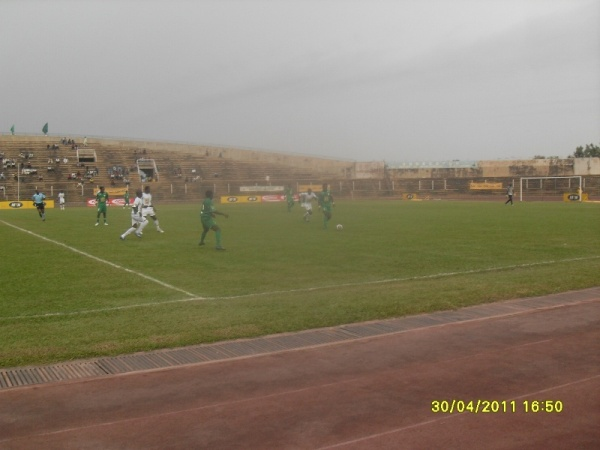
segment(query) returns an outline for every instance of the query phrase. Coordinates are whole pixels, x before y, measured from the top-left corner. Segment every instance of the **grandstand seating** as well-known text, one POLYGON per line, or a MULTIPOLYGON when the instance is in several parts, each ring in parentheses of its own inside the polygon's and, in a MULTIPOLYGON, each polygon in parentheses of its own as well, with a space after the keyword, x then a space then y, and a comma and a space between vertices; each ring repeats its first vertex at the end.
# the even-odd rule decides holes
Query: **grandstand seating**
MULTIPOLYGON (((28 200, 36 188, 44 191, 49 198, 55 198, 61 189, 65 192, 68 203, 82 204, 94 197, 98 186, 124 187, 128 179, 132 190, 142 187, 141 169, 153 175, 146 182, 151 184, 153 194, 157 200, 171 202, 201 201, 207 188, 215 191, 216 195, 246 195, 240 188, 244 186, 291 186, 296 190, 299 185, 319 186, 324 182, 330 183, 334 196, 352 198, 402 198, 403 194, 416 194, 417 198, 479 199, 484 200, 500 199, 505 193, 504 188, 478 191, 469 190, 470 181, 485 181, 474 168, 459 168, 449 172, 433 167, 428 178, 421 168, 394 169, 388 168, 380 175, 361 177, 355 169, 354 162, 269 152, 154 142, 143 142, 88 138, 88 146, 75 149, 62 143, 60 138, 47 136, 13 136, 1 135, 0 140, 0 153, 4 157, 1 169, 5 179, 0 179, 0 200, 28 200), (29 165, 38 173, 23 173, 17 169, 23 165, 29 165), (73 179, 70 174, 80 174, 79 179, 73 179), (7 160, 14 161, 15 165, 5 164, 7 160), (116 173, 123 176, 110 177, 116 173)), ((530 194, 543 199, 560 199, 569 186, 556 181, 545 183, 543 189, 532 188, 530 194)), ((584 180, 586 191, 591 198, 600 196, 600 176, 587 176, 584 180)), ((492 180, 504 186, 519 179, 519 174, 512 176, 497 177, 492 180)))
POLYGON ((142 186, 142 181, 138 169, 153 167, 155 176, 145 181, 152 184, 153 196, 163 201, 198 201, 203 198, 205 190, 212 189, 218 195, 240 195, 240 186, 251 185, 284 185, 300 183, 320 184, 330 178, 322 174, 314 174, 310 169, 274 162, 230 159, 214 151, 173 151, 166 143, 164 148, 141 148, 135 145, 125 145, 108 141, 89 139, 88 148, 76 150, 61 144, 57 138, 47 137, 43 139, 36 137, 29 139, 20 136, 12 139, 0 138, 0 153, 4 154, 3 159, 16 161, 17 167, 0 168, 6 178, 0 182, 5 191, 0 193, 0 199, 12 200, 29 198, 37 187, 55 198, 60 190, 65 191, 68 202, 84 202, 94 196, 98 186, 115 187, 125 186, 128 179, 132 190, 142 186), (28 164, 37 170, 37 174, 20 175, 19 183, 15 178, 19 165, 28 164), (110 177, 115 168, 125 168, 127 174, 118 179, 110 177), (71 174, 79 174, 78 179, 72 179, 71 174), (19 155, 33 156, 25 158, 19 155))

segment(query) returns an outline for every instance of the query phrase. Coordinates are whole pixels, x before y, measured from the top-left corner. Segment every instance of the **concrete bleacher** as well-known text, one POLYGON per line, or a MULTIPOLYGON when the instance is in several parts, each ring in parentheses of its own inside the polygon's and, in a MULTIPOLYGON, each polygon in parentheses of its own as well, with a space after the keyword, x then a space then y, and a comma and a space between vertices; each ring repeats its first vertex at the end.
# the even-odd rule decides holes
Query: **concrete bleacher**
POLYGON ((62 145, 57 138, 47 142, 26 139, 14 140, 1 139, 0 144, 0 154, 2 154, 3 161, 0 171, 4 174, 4 179, 0 179, 0 185, 4 186, 4 190, 0 193, 0 197, 12 200, 17 198, 19 189, 23 194, 24 198, 29 198, 36 188, 44 189, 50 185, 64 185, 63 180, 71 173, 81 169, 77 167, 76 151, 69 146, 62 145), (16 161, 15 167, 6 167, 6 160, 16 161))
MULTIPOLYGON (((156 199, 162 202, 200 202, 208 188, 218 195, 246 195, 240 187, 259 186, 291 186, 296 190, 303 185, 319 186, 324 182, 330 183, 334 196, 352 198, 401 198, 408 192, 424 198, 495 200, 504 195, 504 188, 492 190, 470 190, 470 181, 493 181, 505 186, 519 178, 516 167, 522 167, 526 175, 536 161, 521 161, 519 166, 509 162, 502 164, 487 162, 489 166, 440 168, 411 167, 398 169, 386 168, 382 162, 363 163, 300 155, 175 143, 88 138, 86 147, 79 139, 79 152, 70 145, 63 145, 60 137, 34 135, 30 136, 0 135, 0 151, 5 159, 15 160, 16 165, 28 163, 37 171, 36 175, 19 173, 19 182, 15 177, 17 167, 0 167, 5 179, 0 179, 0 200, 29 200, 36 188, 43 190, 49 198, 56 198, 59 191, 65 191, 68 204, 83 205, 94 196, 98 186, 124 188, 128 179, 130 191, 143 187, 144 182, 140 176, 140 169, 152 173, 152 180, 147 180, 156 199), (115 168, 128 171, 122 178, 110 178, 115 168), (70 179, 70 174, 79 172, 82 179, 70 179), (95 175, 84 177, 91 169, 95 175)), ((559 199, 568 188, 557 182, 544 184, 543 189, 530 188, 530 194, 543 198, 554 197, 559 199)), ((594 173, 584 179, 585 191, 593 198, 600 197, 600 176, 594 173)))
POLYGON ((138 169, 152 166, 155 176, 145 182, 151 184, 153 195, 159 201, 201 201, 207 189, 212 189, 219 195, 231 195, 240 194, 240 186, 272 184, 279 185, 315 183, 319 184, 332 178, 328 173, 315 173, 311 169, 288 164, 279 157, 273 157, 274 163, 264 159, 248 160, 237 160, 231 152, 204 147, 190 150, 173 150, 168 144, 145 147, 136 142, 128 143, 88 138, 87 147, 78 142, 79 150, 61 143, 61 138, 46 136, 0 136, 0 153, 4 153, 4 159, 14 160, 18 163, 16 168, 0 168, 5 178, 0 183, 5 188, 0 193, 0 200, 28 200, 36 188, 44 191, 49 198, 55 198, 60 190, 64 191, 68 202, 82 205, 94 196, 98 186, 115 187, 125 187, 128 180, 131 191, 144 185, 138 169), (37 174, 20 175, 19 183, 14 177, 20 164, 30 163, 32 168, 37 169, 37 174), (126 168, 129 173, 121 179, 110 178, 114 168, 126 168), (73 173, 82 175, 80 179, 70 179, 73 173), (32 158, 21 158, 20 154, 32 154, 32 158), (50 165, 49 157, 54 161, 50 165), (63 163, 65 157, 69 163, 63 163), (85 175, 92 171, 92 176, 85 175))

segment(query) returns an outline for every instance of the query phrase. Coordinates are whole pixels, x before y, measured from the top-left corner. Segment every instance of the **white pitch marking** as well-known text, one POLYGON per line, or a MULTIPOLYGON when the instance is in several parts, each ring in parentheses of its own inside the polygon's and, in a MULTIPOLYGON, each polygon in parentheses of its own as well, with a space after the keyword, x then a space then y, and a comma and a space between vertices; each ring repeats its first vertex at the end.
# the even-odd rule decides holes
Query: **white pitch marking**
POLYGON ((58 242, 5 222, 1 222, 18 230, 40 238, 101 262, 137 275, 172 289, 185 293, 190 298, 112 307, 61 313, 62 312, 35 315, 0 317, 0 320, 15 319, 22 319, 78 315, 82 314, 97 313, 128 309, 159 306, 169 304, 211 300, 230 300, 263 296, 311 292, 327 289, 362 286, 400 282, 415 281, 473 274, 508 270, 569 262, 586 261, 600 258, 600 256, 595 256, 544 261, 539 262, 470 270, 464 271, 450 272, 403 278, 395 278, 363 282, 348 283, 287 290, 261 292, 221 297, 201 297, 165 283, 143 274, 117 265, 58 242))
POLYGON ((45 237, 30 231, 11 224, 1 220, 0 222, 17 230, 62 247, 79 254, 117 269, 122 270, 158 284, 162 286, 185 294, 191 297, 200 298, 196 295, 144 274, 100 258, 65 244, 45 237))

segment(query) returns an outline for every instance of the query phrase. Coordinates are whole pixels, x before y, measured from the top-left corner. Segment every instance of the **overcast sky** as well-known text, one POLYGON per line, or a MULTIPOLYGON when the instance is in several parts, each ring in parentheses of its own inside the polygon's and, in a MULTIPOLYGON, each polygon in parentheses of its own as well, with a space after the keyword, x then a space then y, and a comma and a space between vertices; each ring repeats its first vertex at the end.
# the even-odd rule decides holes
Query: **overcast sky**
POLYGON ((578 145, 600 144, 600 0, 52 0, 0 0, 0 132, 39 133, 47 121, 50 135, 119 137, 238 147, 346 158, 361 161, 431 161, 530 158, 536 155, 567 157, 578 145))

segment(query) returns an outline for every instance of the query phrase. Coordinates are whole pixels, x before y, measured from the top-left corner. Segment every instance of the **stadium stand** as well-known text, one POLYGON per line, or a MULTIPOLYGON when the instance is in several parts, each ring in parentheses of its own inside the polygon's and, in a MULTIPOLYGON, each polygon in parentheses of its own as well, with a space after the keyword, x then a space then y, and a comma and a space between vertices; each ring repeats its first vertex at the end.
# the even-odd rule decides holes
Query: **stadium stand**
MULTIPOLYGON (((293 186, 297 192, 299 186, 330 184, 333 195, 339 198, 444 199, 497 200, 505 195, 506 185, 519 181, 522 176, 576 175, 578 165, 571 160, 547 161, 496 161, 462 164, 454 162, 444 164, 408 163, 388 165, 383 162, 367 163, 296 154, 162 142, 150 142, 87 137, 87 147, 76 139, 72 142, 60 137, 32 135, 0 135, 0 156, 2 160, 0 183, 0 200, 28 199, 37 187, 53 199, 61 189, 65 192, 68 203, 83 204, 95 195, 98 186, 123 187, 129 184, 132 190, 151 182, 153 195, 162 202, 200 202, 206 189, 211 189, 218 195, 246 195, 240 188, 251 186, 293 186), (471 182, 489 184, 485 189, 471 189, 471 182)), ((529 199, 561 200, 564 193, 575 191, 575 187, 570 180, 555 180, 527 184, 529 199)), ((600 158, 588 158, 592 160, 578 166, 589 168, 583 179, 585 190, 591 200, 600 198, 600 158)))

